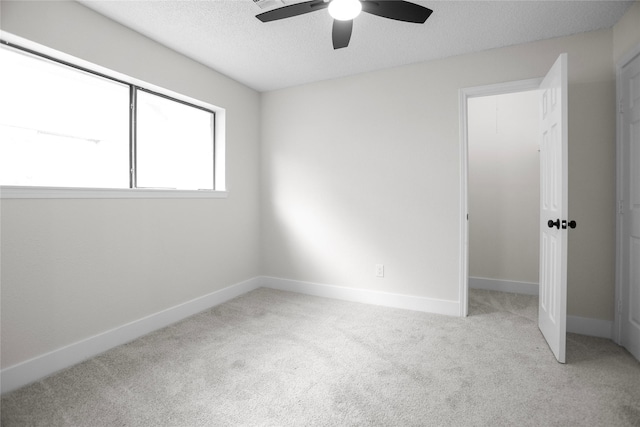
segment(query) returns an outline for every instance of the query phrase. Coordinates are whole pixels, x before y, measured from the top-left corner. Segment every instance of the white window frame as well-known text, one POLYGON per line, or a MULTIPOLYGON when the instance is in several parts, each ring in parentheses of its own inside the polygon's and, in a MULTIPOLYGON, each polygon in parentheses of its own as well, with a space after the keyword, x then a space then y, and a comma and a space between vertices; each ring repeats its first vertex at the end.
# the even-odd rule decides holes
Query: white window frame
POLYGON ((61 64, 77 68, 151 92, 208 110, 214 113, 214 177, 215 189, 209 190, 157 189, 135 188, 99 188, 15 186, 0 186, 0 199, 138 199, 149 198, 153 199, 162 198, 209 198, 218 199, 227 197, 226 185, 225 160, 226 113, 225 109, 131 77, 63 53, 0 30, 0 39, 3 45, 23 50, 46 58, 61 64))

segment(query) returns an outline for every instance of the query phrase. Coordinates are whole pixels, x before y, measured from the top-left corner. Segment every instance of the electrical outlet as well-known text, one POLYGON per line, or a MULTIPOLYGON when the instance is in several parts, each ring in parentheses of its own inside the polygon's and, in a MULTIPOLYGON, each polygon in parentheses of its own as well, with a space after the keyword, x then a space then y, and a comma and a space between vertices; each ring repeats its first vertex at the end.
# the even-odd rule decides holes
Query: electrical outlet
POLYGON ((376 277, 380 277, 380 278, 384 277, 384 265, 382 264, 376 264, 375 269, 375 273, 376 277))

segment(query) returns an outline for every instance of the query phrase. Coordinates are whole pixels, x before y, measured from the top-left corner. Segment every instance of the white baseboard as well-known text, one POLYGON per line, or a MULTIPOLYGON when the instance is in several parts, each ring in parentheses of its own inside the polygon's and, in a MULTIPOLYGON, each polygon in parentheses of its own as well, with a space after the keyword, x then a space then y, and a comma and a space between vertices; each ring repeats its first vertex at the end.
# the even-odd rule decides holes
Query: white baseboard
MULTIPOLYGON (((469 288, 499 291, 537 296, 539 293, 539 287, 537 283, 511 281, 473 277, 469 277, 469 288)), ((606 338, 612 339, 613 322, 605 320, 581 317, 568 315, 567 318, 566 328, 567 332, 591 336, 606 338)))
POLYGON ((612 339, 613 321, 573 316, 568 315, 567 318, 566 328, 567 332, 591 336, 612 339))
POLYGON ((539 288, 538 283, 505 280, 473 277, 469 277, 469 288, 474 289, 478 289, 498 291, 529 295, 539 295, 539 288))
POLYGON ((9 367, 0 371, 0 385, 2 393, 6 393, 45 377, 57 371, 71 366, 95 356, 117 346, 124 344, 149 333, 172 324, 260 287, 261 279, 257 277, 222 289, 143 318, 94 336, 9 367))
POLYGON ((384 292, 322 284, 293 280, 270 277, 262 277, 262 286, 274 289, 301 293, 310 295, 384 306, 453 316, 460 316, 460 306, 458 301, 443 300, 384 292))
MULTIPOLYGON (((102 353, 110 349, 172 324, 258 288, 263 287, 355 302, 454 316, 459 316, 461 304, 457 301, 443 300, 368 290, 269 277, 256 277, 246 281, 230 286, 146 317, 9 367, 0 371, 0 389, 3 394, 14 390, 102 353)), ((567 316, 567 331, 575 333, 606 338, 611 338, 613 321, 567 316)), ((522 294, 522 282, 509 282, 518 284, 517 288, 522 294)), ((493 290, 510 291, 502 284, 499 289, 491 288, 493 290)), ((470 288, 474 286, 470 277, 470 288)))

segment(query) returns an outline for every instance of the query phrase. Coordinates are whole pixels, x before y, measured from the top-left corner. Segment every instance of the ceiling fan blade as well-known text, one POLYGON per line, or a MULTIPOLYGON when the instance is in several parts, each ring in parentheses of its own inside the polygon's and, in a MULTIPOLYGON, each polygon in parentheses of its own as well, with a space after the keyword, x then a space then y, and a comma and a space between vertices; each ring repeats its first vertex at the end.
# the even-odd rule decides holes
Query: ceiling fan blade
POLYGON ((424 23, 433 11, 425 7, 410 2, 399 0, 368 0, 364 1, 361 1, 363 11, 372 14, 386 18, 407 22, 418 23, 424 23))
POLYGON ((332 35, 334 50, 337 49, 343 48, 348 46, 351 37, 353 25, 353 20, 343 21, 334 19, 333 24, 332 35))
POLYGON ((313 0, 300 3, 292 4, 256 15, 256 18, 263 22, 268 22, 272 21, 296 16, 308 13, 327 8, 330 3, 326 3, 322 0, 313 0))

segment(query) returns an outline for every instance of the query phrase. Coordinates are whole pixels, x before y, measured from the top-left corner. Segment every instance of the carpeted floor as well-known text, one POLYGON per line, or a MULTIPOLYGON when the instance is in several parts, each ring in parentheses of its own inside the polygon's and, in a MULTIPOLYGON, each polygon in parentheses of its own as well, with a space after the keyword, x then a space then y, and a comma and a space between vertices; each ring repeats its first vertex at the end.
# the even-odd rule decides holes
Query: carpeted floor
POLYGON ((470 316, 463 319, 333 300, 267 289, 259 289, 189 319, 149 335, 2 397, 1 418, 3 426, 359 426, 640 426, 640 363, 622 348, 608 340, 569 334, 567 346, 567 365, 557 364, 536 326, 537 298, 475 289, 470 292, 470 316))

